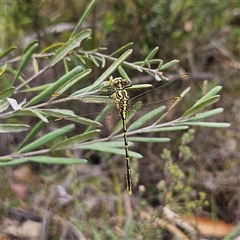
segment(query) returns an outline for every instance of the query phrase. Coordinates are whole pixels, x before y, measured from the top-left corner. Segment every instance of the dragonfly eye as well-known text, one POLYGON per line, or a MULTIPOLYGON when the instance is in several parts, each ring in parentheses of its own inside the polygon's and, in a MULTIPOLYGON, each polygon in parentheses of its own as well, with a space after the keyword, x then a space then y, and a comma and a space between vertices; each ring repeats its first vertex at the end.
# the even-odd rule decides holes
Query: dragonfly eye
POLYGON ((126 79, 122 79, 122 85, 128 85, 129 83, 126 79))

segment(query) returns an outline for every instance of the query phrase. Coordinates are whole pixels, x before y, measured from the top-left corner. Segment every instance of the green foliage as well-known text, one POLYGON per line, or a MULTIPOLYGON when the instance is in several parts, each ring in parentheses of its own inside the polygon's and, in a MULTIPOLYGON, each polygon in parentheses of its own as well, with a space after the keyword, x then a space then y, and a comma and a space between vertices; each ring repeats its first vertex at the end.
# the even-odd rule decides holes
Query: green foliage
MULTIPOLYGON (((200 191, 195 199, 192 199, 192 192, 194 192, 194 188, 192 186, 193 177, 191 174, 187 177, 181 169, 179 165, 173 162, 172 154, 168 149, 164 149, 161 156, 165 162, 165 171, 164 171, 166 179, 159 182, 158 186, 157 186, 160 192, 159 195, 163 203, 171 209, 177 212, 195 213, 200 210, 207 205, 208 205, 208 201, 206 201, 206 193, 200 191)), ((179 158, 183 161, 181 162, 187 161, 192 158, 193 155, 190 148, 186 145, 191 143, 194 139, 193 131, 189 130, 188 132, 183 134, 181 141, 181 145, 179 147, 179 158)))
MULTIPOLYGON (((166 79, 159 70, 168 68, 179 61, 171 61, 163 65, 162 59, 154 58, 158 50, 158 46, 148 53, 145 59, 135 62, 129 62, 125 60, 132 54, 132 50, 128 48, 133 44, 128 44, 116 50, 110 55, 101 54, 101 48, 87 51, 81 46, 83 42, 88 42, 91 35, 91 29, 85 29, 78 33, 79 28, 93 6, 94 0, 89 6, 73 33, 71 38, 64 44, 58 46, 56 53, 48 53, 45 57, 50 59, 49 63, 42 69, 35 68, 35 75, 26 79, 21 78, 24 69, 32 63, 38 66, 40 61, 44 54, 40 55, 35 53, 38 45, 35 40, 24 49, 22 56, 17 58, 20 66, 17 71, 12 70, 8 60, 7 62, 8 66, 3 73, 3 78, 11 87, 2 90, 1 99, 2 104, 5 104, 1 117, 5 119, 13 119, 19 120, 24 116, 34 116, 47 124, 52 117, 59 118, 64 118, 71 121, 85 124, 99 127, 101 125, 98 121, 102 120, 102 113, 96 118, 97 122, 86 117, 79 117, 72 111, 64 109, 48 108, 44 107, 60 102, 64 102, 72 100, 77 100, 81 102, 96 103, 93 94, 98 94, 108 86, 106 79, 118 69, 121 76, 129 80, 130 78, 125 70, 126 68, 143 73, 149 74, 157 80, 166 79), (83 86, 80 90, 74 92, 71 97, 64 97, 60 100, 53 97, 48 103, 47 99, 51 96, 56 96, 75 86, 77 82, 83 79, 91 73, 91 69, 85 69, 88 64, 84 61, 78 66, 69 71, 69 64, 65 61, 68 57, 81 59, 92 62, 96 67, 101 68, 105 67, 106 62, 112 63, 93 83, 87 86, 83 86), (66 72, 56 81, 49 85, 39 85, 32 88, 28 85, 38 77, 42 76, 47 70, 52 68, 63 60, 66 72), (37 90, 41 91, 37 95, 26 99, 26 103, 18 104, 15 98, 15 94, 26 91, 30 93, 37 90), (12 72, 13 76, 12 83, 9 77, 4 75, 8 72, 12 72), (118 57, 113 57, 117 54, 122 54, 118 57), (157 64, 156 68, 152 67, 157 64), (20 80, 21 84, 17 85, 20 80), (92 96, 92 100, 88 97, 92 96), (10 107, 14 110, 10 111, 10 107)), ((53 150, 64 148, 74 149, 78 148, 83 149, 89 149, 112 153, 124 154, 124 152, 118 148, 114 140, 122 136, 116 134, 122 129, 122 124, 120 120, 109 136, 95 143, 94 137, 101 131, 96 129, 90 134, 89 130, 84 131, 78 135, 63 141, 63 144, 54 144, 54 140, 65 134, 64 128, 50 132, 34 141, 29 143, 30 140, 35 138, 44 126, 41 123, 31 130, 23 141, 19 146, 17 151, 3 158, 12 158, 14 153, 14 158, 23 157, 27 154, 29 161, 29 156, 41 153, 49 153, 53 150), (52 142, 53 147, 48 148, 47 145, 52 142)), ((168 110, 163 106, 150 111, 136 121, 129 127, 128 134, 130 136, 138 134, 161 131, 184 129, 191 125, 195 125, 217 127, 226 127, 230 125, 223 123, 214 123, 198 122, 194 121, 210 115, 220 113, 215 110, 206 111, 202 117, 199 112, 219 100, 219 96, 215 95, 222 87, 215 87, 199 100, 179 118, 175 120, 162 122, 188 92, 190 88, 186 89, 175 101, 168 110), (159 118, 154 124, 150 120, 159 118)), ((2 124, 2 132, 11 132, 27 130, 26 125, 12 124, 2 124)), ((147 138, 133 138, 133 140, 151 142, 166 141, 165 139, 147 138)), ((129 114, 127 122, 138 112, 141 105, 137 107, 132 107, 133 111, 129 114)), ((130 152, 130 156, 141 157, 139 154, 130 152)), ((12 46, 2 56, 11 52, 12 46)), ((69 129, 66 128, 67 132, 74 129, 74 125, 69 129)), ((164 90, 164 86, 155 90, 164 90)), ((6 162, 2 165, 7 165, 10 163, 6 162)), ((100 94, 97 99, 101 100, 100 94)), ((103 102, 107 99, 102 98, 103 102)), ((150 89, 149 93, 154 91, 150 89)))
MULTIPOLYGON (((178 93, 178 87, 166 98, 158 99, 164 94, 166 87, 155 88, 149 91, 144 90, 151 84, 143 84, 140 77, 137 85, 135 76, 150 76, 159 82, 168 80, 162 72, 180 62, 176 59, 170 60, 176 56, 181 60, 181 67, 192 53, 197 61, 202 61, 202 47, 208 47, 208 41, 225 23, 233 18, 230 9, 237 6, 234 1, 170 1, 164 0, 140 1, 91 1, 87 7, 85 1, 62 1, 57 4, 53 2, 21 0, 15 3, 3 4, 5 17, 3 23, 3 44, 0 55, 1 90, 0 95, 0 137, 10 134, 14 137, 20 132, 20 140, 15 144, 4 142, 7 153, 0 158, 0 166, 13 166, 30 162, 49 164, 65 164, 63 170, 69 184, 73 202, 71 212, 62 205, 64 217, 68 218, 90 239, 131 239, 143 237, 147 239, 159 239, 164 232, 165 225, 156 227, 155 215, 159 217, 159 210, 149 214, 150 220, 142 220, 141 215, 142 211, 151 209, 147 195, 159 199, 163 207, 169 207, 178 212, 195 212, 207 205, 206 193, 195 190, 192 184, 196 173, 190 169, 187 175, 181 166, 195 159, 191 144, 197 139, 193 128, 213 127, 224 128, 231 125, 224 122, 206 122, 207 118, 214 117, 223 112, 223 108, 216 108, 216 103, 220 98, 219 92, 223 87, 213 85, 209 91, 200 96, 187 86, 183 91, 178 93), (129 81, 133 80, 133 87, 125 90, 132 92, 141 89, 144 96, 154 101, 153 93, 157 94, 156 104, 141 102, 132 105, 127 118, 129 146, 131 150, 135 142, 144 143, 144 151, 139 154, 137 148, 130 152, 134 192, 139 179, 140 158, 144 157, 149 145, 163 144, 172 140, 159 134, 180 131, 185 132, 182 136, 178 154, 179 159, 175 162, 170 151, 165 150, 162 156, 164 160, 164 180, 160 181, 157 187, 145 190, 145 182, 140 178, 141 184, 135 206, 129 207, 129 201, 122 191, 123 177, 119 172, 119 163, 113 160, 108 167, 112 180, 106 179, 106 171, 95 175, 96 169, 92 165, 90 177, 85 179, 72 164, 85 164, 93 153, 98 152, 103 161, 113 155, 125 156, 122 132, 122 121, 103 127, 106 116, 113 118, 112 108, 116 108, 115 103, 107 96, 108 80, 111 75, 121 76, 129 81), (34 40, 22 49, 23 44, 19 41, 27 35, 22 29, 27 26, 29 33, 38 33, 38 29, 45 29, 60 20, 65 22, 78 21, 74 30, 58 37, 48 34, 39 42, 34 40), (181 104, 188 96, 191 101, 190 107, 183 110, 181 104), (80 158, 74 158, 76 151, 86 155, 80 158), (95 20, 97 24, 92 29, 88 23, 95 20), (73 123, 61 127, 65 119, 73 123), (96 110, 102 104, 108 105, 101 111, 96 110), (69 14, 69 7, 77 14, 69 14), (100 47, 110 43, 108 49, 100 47), (112 228, 112 222, 116 223, 116 228, 112 228), (110 204, 111 211, 105 210, 110 204), (18 46, 8 46, 9 42, 18 46), (52 13, 50 8, 57 8, 52 13), (97 201, 97 208, 92 207, 97 201), (8 36, 4 36, 4 32, 8 32, 8 36), (103 188, 107 196, 101 192, 103 188), (94 108, 94 114, 89 113, 94 108), (134 219, 131 213, 134 209, 134 219), (86 8, 84 12, 78 10, 86 8), (169 62, 162 61, 169 58, 169 62)), ((239 28, 233 28, 231 32, 229 41, 236 47, 239 28)), ((60 178, 61 171, 51 171, 50 175, 60 178)), ((154 159, 148 159, 150 168, 154 159)), ((169 87, 175 81, 170 81, 169 87)))

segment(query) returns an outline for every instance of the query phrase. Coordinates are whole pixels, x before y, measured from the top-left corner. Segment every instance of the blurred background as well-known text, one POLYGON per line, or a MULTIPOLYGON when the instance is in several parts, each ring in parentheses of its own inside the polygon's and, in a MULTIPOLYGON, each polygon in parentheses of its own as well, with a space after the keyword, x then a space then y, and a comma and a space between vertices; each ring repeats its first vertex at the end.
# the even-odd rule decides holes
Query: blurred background
MULTIPOLYGON (((157 57, 167 62, 177 58, 180 62, 164 72, 164 76, 171 78, 187 72, 192 74, 195 85, 202 87, 204 80, 208 80, 208 86, 222 85, 221 100, 213 107, 224 107, 224 112, 213 117, 210 121, 227 122, 232 126, 224 129, 197 127, 183 135, 183 131, 167 135, 172 139, 171 143, 140 145, 136 145, 136 151, 144 155, 143 159, 133 161, 134 175, 134 193, 130 200, 126 194, 116 190, 116 185, 120 184, 125 189, 123 176, 116 180, 115 172, 123 158, 101 154, 89 154, 89 164, 79 166, 76 173, 71 166, 65 167, 53 165, 27 164, 13 168, 9 167, 1 169, 1 225, 3 230, 9 225, 10 219, 33 219, 37 222, 45 221, 40 230, 42 239, 174 239, 178 236, 157 222, 155 218, 164 219, 164 207, 168 205, 169 197, 174 201, 169 203, 173 211, 184 216, 188 213, 196 219, 200 219, 211 226, 212 219, 226 230, 224 234, 200 232, 200 236, 204 235, 212 239, 223 239, 240 219, 240 147, 239 143, 240 105, 239 63, 240 57, 240 10, 239 1, 212 0, 204 1, 149 0, 107 1, 98 1, 81 27, 92 29, 92 39, 84 45, 84 50, 106 47, 105 54, 109 54, 129 42, 133 42, 133 53, 128 61, 137 61, 146 57, 152 49, 159 46, 157 57), (185 179, 176 174, 177 183, 173 172, 168 173, 169 161, 162 153, 165 147, 171 151, 174 164, 185 173, 185 179), (172 192, 172 185, 180 182, 186 191, 186 185, 190 188, 189 192, 172 192), (67 203, 59 206, 60 197, 55 199, 54 191, 61 192, 67 203), (184 159, 185 151, 189 151, 191 161, 184 159), (114 191, 106 193, 109 183, 114 191), (201 193, 205 196, 201 202, 201 193), (191 207, 191 200, 195 205, 191 207)), ((1 1, 1 43, 0 50, 3 51, 14 45, 18 47, 19 55, 30 42, 37 39, 41 50, 54 43, 67 41, 89 2, 85 1, 45 1, 17 0, 19 1, 1 1)), ((50 79, 56 79, 64 73, 64 68, 56 65, 45 77, 37 80, 46 82, 50 79)), ((105 70, 91 65, 92 71, 89 81, 93 82, 105 70)), ((142 76, 134 71, 129 70, 128 75, 134 79, 147 80, 147 83, 154 83, 153 79, 142 76)), ((31 73, 32 69, 26 69, 26 75, 31 73)), ((19 141, 12 136, 11 143, 19 141)), ((124 175, 124 170, 120 172, 124 175)))

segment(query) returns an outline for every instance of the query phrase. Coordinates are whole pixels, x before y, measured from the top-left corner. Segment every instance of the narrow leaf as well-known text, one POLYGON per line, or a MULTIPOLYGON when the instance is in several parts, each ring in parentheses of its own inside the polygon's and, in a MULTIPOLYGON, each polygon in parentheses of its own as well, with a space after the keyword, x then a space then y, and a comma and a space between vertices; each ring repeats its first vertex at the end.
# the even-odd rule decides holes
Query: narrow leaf
POLYGON ((71 36, 72 39, 80 29, 82 25, 82 24, 85 20, 89 14, 96 3, 96 0, 92 0, 89 4, 85 9, 84 13, 80 15, 82 16, 81 17, 76 27, 71 36))
POLYGON ((203 113, 198 113, 194 116, 189 118, 185 118, 179 121, 178 123, 193 121, 199 120, 205 118, 212 116, 213 116, 222 112, 223 112, 223 108, 216 108, 218 109, 214 109, 203 113))
POLYGON ((220 99, 220 96, 218 95, 211 97, 204 101, 199 102, 196 106, 196 104, 188 110, 181 116, 183 117, 187 117, 191 116, 195 114, 206 107, 216 102, 220 99))
POLYGON ((35 41, 31 43, 25 48, 24 53, 23 60, 17 72, 17 74, 16 74, 12 84, 14 85, 14 83, 18 77, 19 77, 26 66, 28 62, 31 58, 35 51, 38 47, 38 43, 35 41))
POLYGON ((7 63, 5 64, 1 67, 0 68, 0 77, 4 74, 7 68, 7 63))
POLYGON ((40 113, 40 111, 32 109, 20 109, 18 110, 11 115, 12 116, 33 116, 37 117, 43 121, 43 122, 48 123, 48 119, 40 113))
POLYGON ((120 65, 118 68, 118 70, 122 77, 128 81, 130 83, 132 83, 130 78, 129 77, 122 66, 120 65))
POLYGON ((0 100, 0 111, 1 113, 6 110, 8 109, 9 105, 8 101, 6 99, 4 100, 0 100))
POLYGON ((189 128, 188 126, 174 126, 170 127, 166 127, 156 128, 158 127, 151 129, 147 129, 149 130, 143 132, 159 132, 174 131, 185 130, 189 128))
POLYGON ((129 57, 129 56, 132 52, 132 49, 130 49, 128 50, 121 55, 116 61, 112 63, 110 67, 99 77, 91 87, 90 90, 96 87, 97 86, 109 77, 118 67, 125 59, 129 57))
POLYGON ((148 55, 145 60, 149 60, 148 61, 152 59, 158 51, 159 49, 159 47, 155 47, 148 55))
POLYGON ((87 69, 83 71, 75 76, 65 83, 63 84, 62 85, 59 89, 56 90, 56 93, 61 94, 71 87, 75 84, 81 80, 90 73, 91 73, 92 70, 91 69, 87 69))
MULTIPOLYGON (((101 142, 100 144, 103 146, 115 148, 124 148, 124 143, 123 139, 118 139, 120 140, 115 140, 107 142, 101 142)), ((129 140, 128 145, 130 147, 134 145, 132 141, 131 143, 129 140)))
POLYGON ((41 91, 46 89, 50 87, 51 87, 52 84, 44 84, 42 85, 41 85, 34 87, 18 91, 19 92, 32 92, 41 91))
POLYGON ((32 151, 39 148, 48 143, 65 134, 73 130, 75 126, 72 124, 73 125, 68 125, 60 129, 56 129, 55 131, 48 133, 38 139, 27 145, 17 151, 17 153, 23 153, 32 151))
POLYGON ((163 142, 169 142, 170 140, 170 138, 159 138, 149 137, 151 138, 145 137, 128 137, 129 142, 130 141, 137 142, 146 142, 146 143, 150 142, 154 143, 163 142))
POLYGON ((180 60, 174 59, 176 60, 173 60, 161 66, 160 70, 164 70, 180 62, 178 61, 180 60))
POLYGON ((72 137, 53 146, 52 149, 60 149, 67 148, 71 146, 73 146, 82 142, 84 142, 90 139, 91 139, 100 133, 101 131, 97 129, 97 130, 90 131, 86 133, 72 137))
POLYGON ((101 58, 101 62, 102 60, 101 68, 104 68, 106 63, 106 61, 104 57, 102 55, 101 58))
POLYGON ((94 64, 98 67, 99 67, 99 64, 95 58, 91 55, 90 54, 90 58, 94 64))
POLYGON ((79 33, 73 38, 72 38, 65 44, 60 48, 52 58, 49 63, 48 67, 52 67, 53 66, 60 61, 71 51, 75 48, 81 46, 81 42, 85 39, 91 36, 91 30, 89 29, 85 29, 79 33))
POLYGON ((0 59, 2 59, 6 56, 11 52, 16 49, 18 48, 16 46, 12 46, 4 52, 0 54, 0 59))
POLYGON ((38 110, 42 113, 60 119, 65 118, 63 119, 69 120, 75 122, 76 122, 87 125, 91 125, 96 127, 100 127, 103 126, 99 123, 93 120, 75 115, 73 111, 66 109, 41 109, 43 110, 38 110))
POLYGON ((20 132, 29 130, 30 126, 25 124, 1 124, 0 122, 0 133, 5 133, 20 132))
POLYGON ((228 123, 216 122, 188 122, 184 123, 181 123, 181 125, 184 124, 194 126, 212 127, 217 128, 226 128, 231 126, 232 125, 228 123))
POLYGON ((33 139, 46 125, 46 123, 42 121, 39 122, 39 123, 34 126, 34 127, 30 132, 24 139, 21 143, 19 147, 17 148, 20 149, 33 139))
POLYGON ((152 119, 157 116, 161 113, 166 109, 166 106, 162 106, 160 107, 159 107, 151 111, 140 118, 131 125, 129 126, 128 131, 134 131, 132 130, 138 129, 152 119))
POLYGON ((8 162, 0 163, 0 166, 11 166, 20 164, 28 162, 37 162, 47 164, 68 164, 66 165, 73 164, 82 164, 87 163, 87 160, 83 159, 66 158, 62 157, 58 157, 40 156, 31 156, 29 157, 25 157, 12 160, 14 161, 8 162))
POLYGON ((85 96, 81 98, 81 101, 87 103, 100 103, 111 104, 116 103, 116 100, 113 99, 108 97, 108 96, 92 95, 87 95, 89 96, 85 96))
POLYGON ((212 89, 200 99, 192 106, 194 107, 200 104, 205 101, 211 97, 212 97, 222 89, 222 86, 217 86, 212 89))
POLYGON ((39 71, 39 67, 37 59, 34 57, 32 58, 33 64, 33 66, 35 74, 37 74, 39 71))
MULTIPOLYGON (((125 153, 124 149, 112 148, 114 147, 108 147, 104 145, 101 144, 103 143, 95 143, 97 144, 92 144, 76 147, 79 149, 87 149, 99 151, 106 153, 106 152, 125 156, 125 153)), ((142 155, 132 151, 129 151, 129 156, 132 157, 138 158, 142 158, 142 155)))
POLYGON ((1 167, 1 163, 4 162, 8 162, 13 160, 13 158, 8 156, 1 156, 0 159, 0 165, 1 167))
POLYGON ((61 87, 61 86, 74 77, 82 71, 82 67, 81 66, 77 66, 71 71, 65 75, 63 76, 47 89, 46 89, 42 92, 29 101, 26 105, 28 107, 36 104, 42 101, 46 98, 50 96, 54 93, 57 92, 55 91, 61 87))
POLYGON ((60 43, 55 43, 49 46, 48 46, 42 50, 41 54, 42 54, 49 51, 53 52, 54 49, 59 48, 59 46, 63 46, 65 44, 63 43, 62 43, 58 42, 60 43))
POLYGON ((14 89, 14 87, 9 87, 11 88, 8 88, 4 90, 1 92, 0 93, 0 100, 3 100, 7 98, 11 97, 14 92, 15 87, 14 89))
POLYGON ((135 43, 131 42, 129 43, 128 43, 125 45, 121 47, 114 52, 109 55, 112 56, 113 56, 126 50, 135 43))

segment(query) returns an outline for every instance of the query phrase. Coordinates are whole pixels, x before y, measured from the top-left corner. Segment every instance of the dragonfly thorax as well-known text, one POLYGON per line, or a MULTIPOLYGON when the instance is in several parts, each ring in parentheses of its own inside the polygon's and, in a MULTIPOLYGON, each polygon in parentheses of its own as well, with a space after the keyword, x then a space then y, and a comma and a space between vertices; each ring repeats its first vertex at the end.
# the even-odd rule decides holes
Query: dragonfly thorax
POLYGON ((119 115, 120 115, 122 119, 126 119, 127 112, 129 111, 130 107, 130 98, 127 91, 124 89, 133 85, 128 81, 127 80, 120 77, 114 78, 111 76, 109 79, 109 87, 110 85, 109 93, 109 97, 112 98, 116 99, 116 105, 119 110, 119 115))

